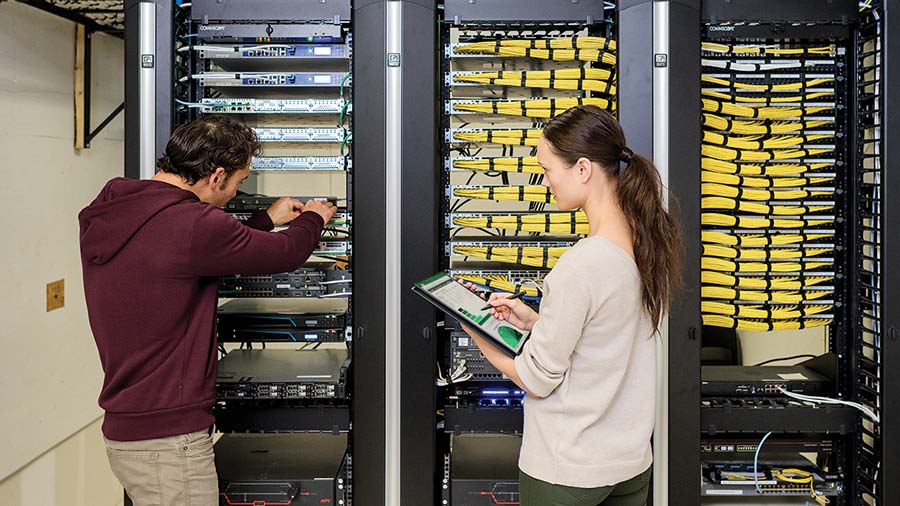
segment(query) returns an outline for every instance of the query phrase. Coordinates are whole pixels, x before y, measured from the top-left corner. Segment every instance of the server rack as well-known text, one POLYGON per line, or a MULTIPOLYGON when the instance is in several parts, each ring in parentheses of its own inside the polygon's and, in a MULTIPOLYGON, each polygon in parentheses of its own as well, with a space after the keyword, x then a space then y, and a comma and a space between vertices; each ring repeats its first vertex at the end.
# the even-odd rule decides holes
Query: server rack
MULTIPOLYGON (((361 152, 370 157, 369 147, 385 141, 366 138, 366 133, 380 130, 372 127, 371 107, 366 104, 354 111, 360 100, 376 103, 381 99, 355 83, 357 26, 365 27, 360 41, 365 45, 384 35, 383 24, 373 24, 372 11, 364 1, 352 7, 350 1, 218 1, 178 2, 160 0, 130 3, 127 7, 128 55, 126 69, 129 102, 126 174, 133 177, 151 177, 155 171, 153 161, 160 155, 173 128, 204 114, 232 115, 250 124, 263 142, 263 153, 252 161, 252 176, 240 190, 248 194, 233 200, 227 211, 239 217, 281 196, 318 196, 338 199, 339 211, 310 263, 301 271, 270 277, 236 277, 223 281, 219 297, 288 297, 300 303, 310 297, 345 299, 347 311, 341 318, 342 328, 307 334, 334 341, 339 334, 346 338, 334 343, 276 344, 260 336, 240 347, 266 348, 327 347, 346 348, 351 360, 345 384, 316 390, 318 399, 303 399, 290 387, 267 385, 274 399, 222 400, 216 406, 217 430, 225 432, 316 432, 340 434, 350 442, 339 494, 333 500, 340 503, 379 504, 384 493, 384 451, 384 431, 383 346, 377 329, 383 319, 383 270, 367 261, 384 255, 384 237, 377 225, 370 226, 371 210, 356 224, 354 130, 368 124, 360 137, 369 144, 361 152), (357 254, 367 257, 366 268, 353 277, 357 254), (354 469, 366 469, 357 481, 354 469)), ((383 177, 383 159, 371 157, 360 183, 377 187, 373 180, 383 177)), ((383 203, 366 195, 359 201, 373 211, 383 203)), ((375 69, 362 65, 363 80, 379 78, 375 69)), ((371 60, 373 47, 362 45, 362 56, 371 60)), ((238 345, 220 343, 223 353, 238 345)), ((303 333, 279 333, 294 338, 303 333)))
POLYGON ((773 475, 769 486, 749 487, 744 496, 770 495, 788 503, 825 495, 831 504, 890 504, 896 495, 897 451, 889 423, 897 415, 885 400, 897 387, 891 366, 896 364, 895 342, 881 337, 895 325, 894 274, 885 269, 885 254, 895 239, 891 227, 898 217, 888 203, 896 194, 889 166, 897 132, 890 115, 892 100, 888 92, 897 75, 885 58, 891 46, 894 2, 829 2, 812 8, 805 2, 671 2, 669 143, 670 187, 681 202, 682 227, 687 246, 684 294, 674 303, 669 320, 668 503, 695 504, 711 501, 712 491, 697 478, 714 439, 757 440, 749 445, 725 445, 763 454, 797 436, 831 447, 827 460, 814 463, 836 481, 829 491, 819 479, 790 482, 773 475), (836 354, 835 397, 863 405, 878 417, 878 423, 851 407, 803 402, 785 397, 702 397, 700 391, 701 345, 711 327, 729 327, 741 332, 820 327, 827 348, 836 354), (776 244, 794 234, 791 244, 776 244), (790 276, 798 283, 782 284, 790 276))
MULTIPOLYGON (((617 113, 632 146, 644 153, 652 153, 652 50, 647 28, 652 22, 651 1, 613 3, 598 1, 579 2, 513 1, 477 2, 446 0, 438 9, 436 68, 439 111, 436 120, 439 157, 434 172, 436 231, 431 248, 440 269, 493 290, 513 291, 524 287, 532 304, 540 303, 539 279, 551 267, 558 248, 570 247, 583 233, 584 225, 574 213, 557 212, 540 185, 541 172, 532 158, 542 122, 576 103, 594 103, 617 113), (497 72, 542 72, 552 72, 555 79, 579 81, 574 91, 563 83, 530 82, 547 74, 490 74, 497 72), (619 65, 623 54, 641 63, 619 65), (579 78, 566 77, 566 70, 579 72, 579 78), (542 44, 550 44, 541 55, 542 44), (538 222, 522 226, 534 218, 538 222)), ((429 402, 408 407, 430 423, 427 429, 437 451, 411 463, 404 452, 403 472, 422 477, 423 464, 434 470, 434 481, 402 480, 404 503, 453 505, 491 503, 498 495, 468 493, 453 498, 453 477, 472 475, 453 472, 453 439, 463 441, 472 433, 487 445, 518 439, 522 429, 521 392, 492 368, 450 319, 438 315, 437 337, 431 361, 404 354, 404 360, 417 360, 430 368, 415 377, 404 374, 404 389, 410 384, 429 384, 429 402)), ((501 496, 504 503, 518 503, 517 481, 503 479, 501 496)), ((504 466, 516 468, 513 451, 504 466)), ((412 396, 403 395, 404 402, 415 402, 412 396)))

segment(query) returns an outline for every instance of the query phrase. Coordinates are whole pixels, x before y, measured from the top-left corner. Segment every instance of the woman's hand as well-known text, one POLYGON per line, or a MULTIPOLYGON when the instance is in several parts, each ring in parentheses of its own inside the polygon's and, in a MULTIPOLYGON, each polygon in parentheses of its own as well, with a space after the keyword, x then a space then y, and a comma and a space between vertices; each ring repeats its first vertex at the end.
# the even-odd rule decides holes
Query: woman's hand
POLYGON ((530 331, 540 315, 519 299, 508 299, 512 295, 508 293, 500 293, 494 292, 487 301, 492 307, 490 311, 495 318, 502 321, 506 321, 518 328, 530 331))
MULTIPOLYGON (((523 330, 531 330, 539 315, 526 304, 519 299, 508 299, 512 294, 493 292, 487 302, 492 306, 491 313, 496 319, 503 321, 507 321, 514 326, 523 330)), ((462 284, 471 291, 475 292, 477 288, 472 282, 467 282, 462 284)))

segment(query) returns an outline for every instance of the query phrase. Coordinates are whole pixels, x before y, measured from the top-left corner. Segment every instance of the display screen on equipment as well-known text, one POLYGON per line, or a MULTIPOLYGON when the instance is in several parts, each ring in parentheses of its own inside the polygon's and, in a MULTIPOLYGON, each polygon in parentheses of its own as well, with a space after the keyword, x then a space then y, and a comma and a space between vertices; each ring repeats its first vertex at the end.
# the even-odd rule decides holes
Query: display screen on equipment
POLYGON ((518 355, 529 335, 529 332, 518 328, 504 321, 499 320, 493 317, 489 310, 481 310, 486 305, 486 301, 445 273, 439 273, 415 284, 413 289, 427 300, 449 314, 484 338, 488 340, 506 354, 512 356, 518 355))

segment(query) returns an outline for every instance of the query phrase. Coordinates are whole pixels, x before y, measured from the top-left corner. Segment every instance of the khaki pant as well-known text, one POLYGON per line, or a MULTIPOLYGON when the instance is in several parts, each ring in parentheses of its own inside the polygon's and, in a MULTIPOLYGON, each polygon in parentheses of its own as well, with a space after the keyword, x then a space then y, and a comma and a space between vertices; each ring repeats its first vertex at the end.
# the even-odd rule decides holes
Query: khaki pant
POLYGON ((105 439, 110 466, 113 473, 123 486, 135 506, 218 506, 218 483, 214 460, 213 439, 208 430, 188 434, 156 439, 122 442, 105 439))

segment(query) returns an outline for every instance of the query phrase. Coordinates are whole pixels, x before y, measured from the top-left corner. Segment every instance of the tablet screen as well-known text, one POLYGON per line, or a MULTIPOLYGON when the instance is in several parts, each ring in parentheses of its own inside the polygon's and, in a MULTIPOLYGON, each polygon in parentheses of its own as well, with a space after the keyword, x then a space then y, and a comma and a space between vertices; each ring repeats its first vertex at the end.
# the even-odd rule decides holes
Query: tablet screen
POLYGON ((527 337, 529 332, 516 328, 507 322, 496 319, 491 315, 490 310, 481 310, 487 304, 484 300, 445 273, 441 273, 415 284, 418 288, 453 312, 453 316, 466 325, 480 330, 496 344, 515 354, 519 352, 527 337))

